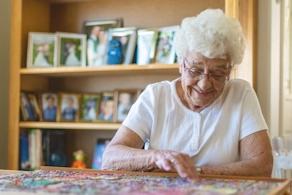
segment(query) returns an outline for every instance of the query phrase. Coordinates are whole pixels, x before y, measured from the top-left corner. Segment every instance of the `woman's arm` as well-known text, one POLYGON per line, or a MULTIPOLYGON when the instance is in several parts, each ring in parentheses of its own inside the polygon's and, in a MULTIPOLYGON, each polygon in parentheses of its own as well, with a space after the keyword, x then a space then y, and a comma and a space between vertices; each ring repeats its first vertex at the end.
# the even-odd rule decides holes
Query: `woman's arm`
POLYGON ((252 176, 261 176, 270 177, 272 172, 273 162, 272 150, 269 136, 266 130, 264 130, 252 134, 246 137, 239 142, 239 149, 241 160, 238 162, 228 164, 220 166, 201 166, 203 174, 218 175, 229 175, 252 176))
POLYGON ((164 150, 145 150, 141 149, 144 143, 142 139, 135 132, 123 125, 122 125, 112 140, 107 146, 104 152, 102 161, 103 169, 115 170, 134 171, 151 171, 157 169, 161 169, 165 171, 177 171, 180 176, 186 178, 195 179, 197 175, 195 168, 189 156, 185 154, 179 153, 174 151, 164 150))

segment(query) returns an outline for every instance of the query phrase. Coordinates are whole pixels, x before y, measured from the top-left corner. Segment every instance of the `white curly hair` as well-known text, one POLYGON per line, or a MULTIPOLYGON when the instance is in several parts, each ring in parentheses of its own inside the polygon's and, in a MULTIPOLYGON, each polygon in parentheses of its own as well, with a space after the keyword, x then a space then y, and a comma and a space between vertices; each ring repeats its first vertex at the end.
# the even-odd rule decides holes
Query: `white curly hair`
POLYGON ((210 59, 216 58, 225 59, 229 57, 232 66, 236 64, 240 64, 242 60, 244 54, 245 46, 245 39, 242 30, 241 26, 238 20, 234 18, 229 18, 225 15, 221 9, 208 9, 193 17, 184 18, 180 27, 177 31, 175 35, 174 42, 176 52, 179 62, 186 53, 194 51, 199 53, 210 59))

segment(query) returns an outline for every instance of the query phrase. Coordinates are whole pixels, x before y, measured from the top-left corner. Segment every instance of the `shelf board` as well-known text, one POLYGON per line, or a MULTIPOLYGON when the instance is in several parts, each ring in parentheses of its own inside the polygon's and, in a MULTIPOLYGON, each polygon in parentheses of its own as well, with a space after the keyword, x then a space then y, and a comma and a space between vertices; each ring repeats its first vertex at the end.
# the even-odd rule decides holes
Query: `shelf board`
POLYGON ((120 65, 110 66, 88 67, 61 67, 39 68, 23 68, 19 71, 21 75, 36 75, 49 77, 78 76, 96 76, 100 75, 104 76, 123 75, 144 74, 142 75, 149 74, 157 74, 168 73, 179 74, 178 64, 157 64, 145 65, 141 66, 131 64, 133 65, 120 65))
POLYGON ((19 125, 20 128, 30 128, 49 129, 59 129, 78 130, 116 130, 122 125, 119 123, 90 123, 70 122, 20 122, 19 125))
POLYGON ((51 4, 67 3, 81 2, 90 1, 98 1, 96 0, 44 0, 51 4))

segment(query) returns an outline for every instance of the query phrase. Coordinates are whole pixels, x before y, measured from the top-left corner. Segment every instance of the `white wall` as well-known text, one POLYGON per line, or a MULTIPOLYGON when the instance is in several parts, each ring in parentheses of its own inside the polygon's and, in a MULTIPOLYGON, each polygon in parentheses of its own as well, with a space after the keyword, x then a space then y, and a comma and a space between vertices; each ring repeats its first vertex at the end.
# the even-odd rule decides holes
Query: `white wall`
POLYGON ((0 168, 5 169, 7 168, 7 150, 8 130, 8 99, 9 71, 10 39, 10 26, 11 0, 0 0, 0 24, 1 28, 0 35, 0 168))
POLYGON ((281 6, 274 0, 258 0, 259 4, 258 9, 258 50, 257 89, 258 89, 257 93, 262 109, 264 116, 266 120, 272 137, 279 135, 281 131, 281 110, 280 105, 281 87, 282 83, 281 74, 281 41, 280 37, 281 33, 281 6))

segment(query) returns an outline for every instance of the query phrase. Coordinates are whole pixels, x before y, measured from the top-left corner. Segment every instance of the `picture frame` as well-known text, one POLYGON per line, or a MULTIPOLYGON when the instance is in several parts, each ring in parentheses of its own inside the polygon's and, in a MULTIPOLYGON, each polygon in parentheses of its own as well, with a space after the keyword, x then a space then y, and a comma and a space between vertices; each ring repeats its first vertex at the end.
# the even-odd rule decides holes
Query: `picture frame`
POLYGON ((126 27, 122 28, 114 28, 110 29, 110 35, 109 40, 111 40, 116 39, 120 41, 122 48, 122 55, 123 57, 122 64, 127 65, 132 63, 136 45, 137 33, 137 28, 135 27, 126 27))
POLYGON ((106 65, 107 59, 107 53, 109 34, 108 32, 110 28, 115 28, 122 27, 123 25, 123 18, 118 18, 114 19, 102 20, 90 21, 84 22, 84 31, 87 37, 87 66, 102 66, 106 65))
POLYGON ((76 67, 82 67, 86 66, 86 35, 84 34, 69 33, 57 32, 57 44, 58 42, 57 51, 57 66, 76 67))
POLYGON ((41 121, 52 121, 52 122, 57 120, 57 113, 59 102, 59 98, 57 93, 47 92, 43 92, 45 93, 40 93, 39 98, 40 106, 42 111, 41 112, 41 121))
POLYGON ((100 107, 101 98, 101 94, 82 94, 81 99, 81 107, 80 116, 79 120, 82 121, 88 121, 88 122, 97 120, 97 116, 99 105, 100 107))
POLYGON ((24 121, 34 121, 38 120, 37 105, 39 104, 35 103, 36 102, 32 103, 37 106, 36 107, 33 107, 31 103, 32 101, 36 101, 34 100, 36 99, 30 99, 27 92, 21 92, 20 95, 20 105, 21 115, 24 121))
POLYGON ((40 110, 39 105, 36 94, 28 92, 27 94, 29 102, 31 106, 33 111, 35 114, 35 119, 38 120, 40 119, 40 110))
POLYGON ((156 43, 158 35, 158 30, 156 29, 139 29, 137 32, 137 52, 136 61, 137 65, 147 65, 151 63, 153 63, 155 53, 156 43))
POLYGON ((80 107, 80 102, 81 96, 80 94, 68 93, 60 93, 59 96, 59 104, 57 114, 57 121, 61 121, 65 122, 67 121, 69 122, 78 121, 79 117, 80 107))
POLYGON ((99 108, 98 116, 97 120, 100 122, 113 122, 114 116, 114 92, 102 92, 101 98, 101 102, 99 108))
POLYGON ((179 30, 179 25, 175 25, 177 26, 171 26, 159 28, 158 36, 157 40, 155 56, 154 63, 169 64, 173 64, 175 61, 175 56, 174 39, 175 33, 178 28, 179 30))
POLYGON ((27 56, 27 60, 26 67, 29 68, 54 67, 56 67, 57 53, 57 39, 56 34, 52 33, 33 32, 29 32, 28 37, 27 56))
POLYGON ((141 90, 135 89, 117 89, 116 91, 115 89, 114 96, 115 101, 114 108, 115 111, 114 116, 114 121, 120 123, 124 121, 128 114, 133 104, 134 104, 141 92, 141 90))
POLYGON ((102 156, 106 147, 109 143, 111 140, 111 138, 107 139, 97 139, 96 145, 95 146, 93 158, 92 165, 92 169, 99 170, 103 169, 102 168, 102 156))

